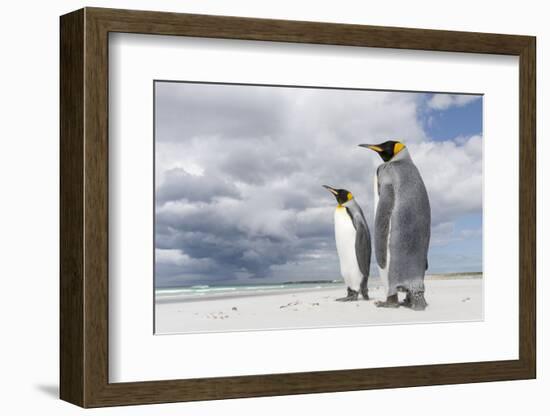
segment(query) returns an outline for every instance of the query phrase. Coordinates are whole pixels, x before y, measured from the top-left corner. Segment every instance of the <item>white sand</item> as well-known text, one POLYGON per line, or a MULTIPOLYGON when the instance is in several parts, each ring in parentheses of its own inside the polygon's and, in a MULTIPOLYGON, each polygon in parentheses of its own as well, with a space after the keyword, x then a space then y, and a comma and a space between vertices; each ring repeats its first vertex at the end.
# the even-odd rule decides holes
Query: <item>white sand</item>
POLYGON ((382 286, 374 284, 370 291, 371 301, 360 300, 356 302, 336 302, 335 299, 345 295, 345 288, 306 289, 248 296, 226 297, 193 301, 184 301, 156 302, 156 334, 199 332, 212 332, 323 327, 373 325, 462 321, 474 321, 483 319, 483 279, 462 279, 426 280, 426 298, 429 305, 425 311, 414 311, 404 307, 394 309, 378 308, 373 304, 377 300, 382 300, 384 296, 382 286))

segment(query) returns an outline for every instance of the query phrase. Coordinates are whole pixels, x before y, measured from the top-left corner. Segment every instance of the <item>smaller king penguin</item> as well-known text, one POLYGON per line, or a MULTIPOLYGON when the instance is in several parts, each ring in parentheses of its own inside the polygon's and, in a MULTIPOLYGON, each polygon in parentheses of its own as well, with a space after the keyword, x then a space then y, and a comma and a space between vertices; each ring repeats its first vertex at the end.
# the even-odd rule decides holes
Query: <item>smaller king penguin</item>
POLYGON ((335 189, 326 185, 322 185, 334 195, 338 204, 334 213, 334 221, 336 245, 340 263, 341 274, 347 287, 347 296, 335 300, 340 301, 357 301, 360 292, 364 299, 368 301, 368 280, 370 268, 371 250, 371 237, 367 223, 360 207, 354 199, 352 193, 344 189, 335 189))

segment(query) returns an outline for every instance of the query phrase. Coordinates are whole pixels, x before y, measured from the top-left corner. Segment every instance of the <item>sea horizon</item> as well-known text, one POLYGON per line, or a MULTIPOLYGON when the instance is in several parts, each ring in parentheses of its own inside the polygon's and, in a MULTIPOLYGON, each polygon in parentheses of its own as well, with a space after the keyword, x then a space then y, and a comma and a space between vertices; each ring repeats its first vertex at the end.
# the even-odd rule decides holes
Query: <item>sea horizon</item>
MULTIPOLYGON (((337 288, 344 284, 343 279, 333 279, 329 280, 293 281, 257 283, 259 282, 249 283, 242 282, 219 284, 214 283, 204 284, 192 284, 175 286, 155 287, 155 300, 160 303, 178 301, 194 301, 210 299, 243 297, 282 293, 292 290, 299 292, 307 290, 321 290, 337 288)), ((437 273, 426 275, 426 280, 482 278, 482 272, 455 272, 453 273, 437 273)), ((371 276, 369 279, 369 287, 376 287, 383 284, 379 276, 371 276)))

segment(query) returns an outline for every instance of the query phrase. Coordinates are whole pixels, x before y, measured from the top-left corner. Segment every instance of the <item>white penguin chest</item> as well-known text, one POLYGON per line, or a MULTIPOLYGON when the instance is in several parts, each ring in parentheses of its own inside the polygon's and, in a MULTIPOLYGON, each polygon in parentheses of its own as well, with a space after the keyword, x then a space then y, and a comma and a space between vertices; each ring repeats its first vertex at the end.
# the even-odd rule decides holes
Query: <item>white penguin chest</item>
POLYGON ((334 214, 335 230, 335 237, 337 250, 340 262, 340 268, 342 276, 348 286, 357 291, 363 276, 360 271, 355 250, 356 232, 355 228, 351 219, 344 207, 337 207, 334 214))

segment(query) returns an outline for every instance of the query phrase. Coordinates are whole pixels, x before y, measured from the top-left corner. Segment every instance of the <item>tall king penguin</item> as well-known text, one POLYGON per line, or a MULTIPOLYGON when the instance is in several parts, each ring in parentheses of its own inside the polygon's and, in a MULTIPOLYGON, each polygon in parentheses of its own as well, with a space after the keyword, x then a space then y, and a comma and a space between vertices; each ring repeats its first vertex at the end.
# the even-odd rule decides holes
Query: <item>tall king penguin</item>
POLYGON ((398 141, 387 141, 380 144, 364 144, 358 145, 376 151, 384 162, 377 169, 375 181, 375 198, 378 197, 375 214, 375 253, 381 276, 387 288, 386 301, 378 302, 378 307, 399 307, 397 291, 407 292, 403 305, 416 310, 424 310, 427 305, 424 295, 424 276, 428 266, 427 258, 430 236, 431 213, 428 195, 423 180, 408 151, 404 144, 398 141))
POLYGON ((364 299, 368 301, 368 280, 370 267, 371 251, 371 239, 369 229, 361 209, 350 192, 344 189, 335 189, 326 185, 322 185, 334 195, 338 204, 334 213, 334 221, 336 245, 340 263, 341 274, 347 287, 347 296, 335 300, 340 301, 356 301, 360 292, 364 299))

